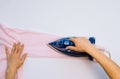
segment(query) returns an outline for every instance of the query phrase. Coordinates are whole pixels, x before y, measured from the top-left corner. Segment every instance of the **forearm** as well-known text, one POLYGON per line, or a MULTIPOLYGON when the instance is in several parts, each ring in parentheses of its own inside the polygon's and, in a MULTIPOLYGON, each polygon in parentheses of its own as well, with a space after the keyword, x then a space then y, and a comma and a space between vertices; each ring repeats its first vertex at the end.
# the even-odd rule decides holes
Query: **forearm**
POLYGON ((93 46, 91 48, 86 51, 92 56, 92 57, 96 59, 96 60, 103 68, 110 78, 111 79, 120 79, 120 67, 110 59, 97 49, 93 46))
POLYGON ((9 68, 7 68, 6 73, 5 79, 15 79, 16 73, 17 71, 13 69, 9 68))

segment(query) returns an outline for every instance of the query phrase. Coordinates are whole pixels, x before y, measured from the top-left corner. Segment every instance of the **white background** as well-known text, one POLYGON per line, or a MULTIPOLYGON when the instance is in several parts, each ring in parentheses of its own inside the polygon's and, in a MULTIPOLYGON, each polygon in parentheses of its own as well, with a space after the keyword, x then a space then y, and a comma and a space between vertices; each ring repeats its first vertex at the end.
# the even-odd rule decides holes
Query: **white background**
MULTIPOLYGON (((112 56, 112 60, 116 62, 116 63, 120 65, 120 50, 119 52, 120 45, 120 35, 119 37, 120 31, 120 1, 118 0, 0 0, 0 23, 1 23, 13 28, 13 27, 23 29, 25 29, 37 32, 45 32, 55 34, 61 36, 85 36, 87 37, 92 36, 96 37, 96 44, 104 47, 110 51, 112 56)), ((90 60, 83 60, 52 58, 27 58, 24 68, 23 79, 108 79, 107 76, 101 67, 97 63, 89 61, 90 60)))

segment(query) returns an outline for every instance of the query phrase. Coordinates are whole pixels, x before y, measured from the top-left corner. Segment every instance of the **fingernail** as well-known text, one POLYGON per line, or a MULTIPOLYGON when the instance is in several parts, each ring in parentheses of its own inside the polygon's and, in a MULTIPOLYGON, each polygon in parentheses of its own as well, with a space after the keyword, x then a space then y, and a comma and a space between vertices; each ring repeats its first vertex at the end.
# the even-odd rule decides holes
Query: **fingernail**
POLYGON ((5 49, 7 49, 7 46, 5 46, 5 49))
POLYGON ((24 44, 22 44, 22 47, 24 47, 24 44))
POLYGON ((15 42, 13 45, 13 48, 16 44, 15 42))
POLYGON ((19 40, 17 44, 19 45, 20 44, 19 40))
POLYGON ((67 49, 68 49, 68 47, 64 48, 67 49))
POLYGON ((74 39, 75 38, 71 37, 70 40, 74 39))

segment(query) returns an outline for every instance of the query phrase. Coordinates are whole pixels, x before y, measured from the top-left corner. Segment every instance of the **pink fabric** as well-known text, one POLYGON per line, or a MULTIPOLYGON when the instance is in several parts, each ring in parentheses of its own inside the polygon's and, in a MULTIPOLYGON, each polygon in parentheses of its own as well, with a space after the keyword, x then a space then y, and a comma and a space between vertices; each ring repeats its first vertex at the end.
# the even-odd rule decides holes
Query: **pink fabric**
MULTIPOLYGON (((28 53, 28 56, 31 57, 50 57, 54 58, 52 57, 69 58, 73 58, 68 56, 67 56, 61 53, 59 53, 49 47, 47 44, 50 42, 58 39, 62 37, 60 37, 55 35, 43 33, 38 33, 22 30, 18 29, 8 28, 6 26, 2 25, 0 25, 0 79, 5 79, 6 63, 6 56, 4 48, 6 46, 10 47, 8 48, 11 49, 13 44, 18 42, 18 41, 24 44, 24 49, 23 53, 28 53)), ((22 70, 19 70, 17 77, 17 79, 21 79, 22 74, 22 70)))

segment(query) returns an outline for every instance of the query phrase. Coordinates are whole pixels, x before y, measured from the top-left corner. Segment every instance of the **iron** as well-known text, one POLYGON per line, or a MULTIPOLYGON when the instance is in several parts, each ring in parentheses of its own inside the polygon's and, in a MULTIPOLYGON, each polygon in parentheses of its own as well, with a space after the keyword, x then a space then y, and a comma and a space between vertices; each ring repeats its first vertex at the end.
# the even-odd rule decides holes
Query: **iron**
MULTIPOLYGON (((68 46, 75 46, 75 44, 71 41, 70 40, 71 37, 64 37, 66 38, 62 38, 52 42, 48 43, 50 46, 58 51, 59 51, 64 54, 74 57, 87 57, 90 59, 88 60, 93 60, 93 57, 92 57, 88 54, 84 52, 78 52, 71 50, 65 48, 68 46)), ((91 43, 91 44, 95 44, 95 38, 94 37, 90 37, 89 40, 91 43)), ((72 37, 75 38, 77 37, 72 37)))

